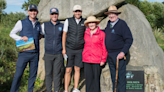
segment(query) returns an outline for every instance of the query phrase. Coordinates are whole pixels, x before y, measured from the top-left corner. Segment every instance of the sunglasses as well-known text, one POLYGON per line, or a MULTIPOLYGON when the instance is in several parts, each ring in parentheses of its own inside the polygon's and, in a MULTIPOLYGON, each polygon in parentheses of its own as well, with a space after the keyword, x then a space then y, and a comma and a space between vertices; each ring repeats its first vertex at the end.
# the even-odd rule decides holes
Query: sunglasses
POLYGON ((51 15, 58 15, 58 13, 51 13, 51 15))
POLYGON ((37 11, 38 10, 32 9, 28 11, 32 12, 34 12, 32 11, 37 12, 37 11))
POLYGON ((73 11, 76 12, 83 12, 80 10, 75 10, 77 11, 73 11))

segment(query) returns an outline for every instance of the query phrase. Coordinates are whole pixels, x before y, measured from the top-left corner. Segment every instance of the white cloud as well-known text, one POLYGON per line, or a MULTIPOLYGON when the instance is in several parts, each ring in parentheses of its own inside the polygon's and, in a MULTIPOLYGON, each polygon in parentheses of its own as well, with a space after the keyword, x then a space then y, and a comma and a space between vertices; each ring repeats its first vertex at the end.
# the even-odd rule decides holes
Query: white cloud
POLYGON ((25 0, 5 0, 7 1, 7 5, 22 5, 23 4, 25 0))
POLYGON ((156 0, 154 1, 160 2, 164 2, 164 0, 156 0))

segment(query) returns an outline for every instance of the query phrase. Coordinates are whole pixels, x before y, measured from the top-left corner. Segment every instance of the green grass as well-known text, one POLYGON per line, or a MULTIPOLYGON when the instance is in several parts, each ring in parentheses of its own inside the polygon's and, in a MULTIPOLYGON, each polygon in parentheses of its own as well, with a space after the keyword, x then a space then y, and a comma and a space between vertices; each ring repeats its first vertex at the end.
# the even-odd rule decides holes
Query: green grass
POLYGON ((160 47, 164 50, 164 32, 163 34, 164 30, 163 28, 159 29, 154 29, 154 32, 153 32, 157 42, 160 47))

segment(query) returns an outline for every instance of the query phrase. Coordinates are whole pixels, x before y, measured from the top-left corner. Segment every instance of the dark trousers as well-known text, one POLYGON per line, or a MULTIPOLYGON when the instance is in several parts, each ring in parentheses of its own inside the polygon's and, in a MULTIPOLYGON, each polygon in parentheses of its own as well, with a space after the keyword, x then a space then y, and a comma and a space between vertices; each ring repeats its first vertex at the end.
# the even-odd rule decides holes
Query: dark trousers
POLYGON ((47 92, 52 92, 52 79, 54 82, 54 92, 58 92, 60 88, 60 83, 61 75, 62 71, 61 71, 64 66, 63 64, 64 60, 63 62, 63 58, 62 54, 48 54, 46 52, 44 57, 45 63, 45 71, 46 85, 47 92))
POLYGON ((85 78, 86 88, 86 92, 101 92, 100 87, 100 80, 101 72, 102 68, 101 70, 100 64, 94 64, 88 63, 84 63, 84 70, 85 78))
MULTIPOLYGON (((117 92, 126 92, 126 60, 122 59, 120 60, 119 61, 118 78, 117 87, 117 92)), ((115 84, 116 69, 117 55, 108 55, 107 59, 107 63, 108 62, 111 74, 111 77, 113 85, 113 92, 114 92, 115 84)))
POLYGON ((16 66, 16 70, 12 84, 10 91, 11 92, 18 92, 21 80, 21 78, 23 74, 25 68, 26 68, 28 61, 29 63, 29 72, 28 87, 28 92, 33 92, 34 84, 37 74, 38 63, 39 57, 39 53, 23 52, 18 54, 18 58, 16 66))

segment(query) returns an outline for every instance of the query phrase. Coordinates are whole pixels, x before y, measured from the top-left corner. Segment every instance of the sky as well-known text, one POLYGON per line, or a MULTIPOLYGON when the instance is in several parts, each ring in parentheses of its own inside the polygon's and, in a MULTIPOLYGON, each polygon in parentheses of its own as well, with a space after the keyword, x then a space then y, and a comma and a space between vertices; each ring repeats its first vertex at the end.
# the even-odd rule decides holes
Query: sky
MULTIPOLYGON (((27 0, 6 0, 7 4, 7 8, 4 10, 6 13, 15 12, 13 13, 18 12, 25 12, 26 13, 26 11, 23 11, 25 10, 21 9, 22 5, 25 1, 29 1, 27 0)), ((152 2, 158 1, 156 2, 163 2, 164 0, 146 0, 152 2)), ((144 0, 142 0, 142 1, 143 1, 144 0)))
POLYGON ((7 13, 14 12, 25 12, 22 8, 21 10, 22 5, 25 1, 29 1, 27 0, 6 0, 7 4, 7 7, 4 11, 7 13))

